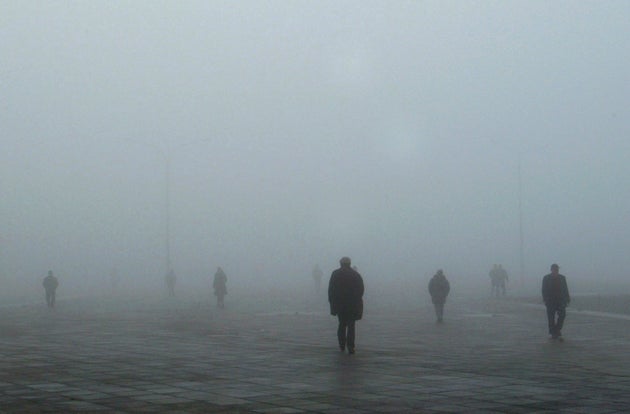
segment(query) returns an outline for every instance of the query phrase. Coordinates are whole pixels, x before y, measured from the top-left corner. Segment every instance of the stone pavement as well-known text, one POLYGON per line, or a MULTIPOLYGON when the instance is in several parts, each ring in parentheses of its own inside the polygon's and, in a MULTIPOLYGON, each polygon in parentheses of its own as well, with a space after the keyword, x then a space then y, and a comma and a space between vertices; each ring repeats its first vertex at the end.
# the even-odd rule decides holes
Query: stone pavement
POLYGON ((336 320, 326 313, 325 302, 316 306, 296 306, 296 310, 274 306, 251 308, 228 302, 226 311, 218 311, 207 301, 187 299, 147 299, 137 301, 104 299, 91 303, 87 300, 61 301, 53 312, 40 305, 0 308, 0 413, 471 413, 609 413, 630 411, 630 321, 570 310, 567 317, 564 344, 547 340, 545 314, 542 306, 530 306, 507 299, 451 300, 447 305, 444 325, 435 324, 430 305, 423 304, 394 311, 386 306, 366 306, 365 318, 357 324, 357 353, 351 356, 338 350, 335 336, 336 320))

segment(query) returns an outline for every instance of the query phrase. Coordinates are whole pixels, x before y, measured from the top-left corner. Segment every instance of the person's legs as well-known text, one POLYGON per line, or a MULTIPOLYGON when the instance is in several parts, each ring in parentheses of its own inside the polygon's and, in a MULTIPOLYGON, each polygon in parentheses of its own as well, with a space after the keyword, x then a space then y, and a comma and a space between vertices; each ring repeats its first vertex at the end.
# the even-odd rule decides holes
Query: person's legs
POLYGON ((349 319, 347 322, 347 344, 349 353, 354 353, 355 345, 355 322, 357 322, 353 319, 349 319))
POLYGON ((563 307, 558 307, 557 312, 558 316, 556 324, 556 334, 557 336, 561 336, 561 332, 566 315, 566 309, 563 307))
POLYGON ((340 314, 339 313, 338 318, 339 324, 337 333, 339 346, 342 351, 345 349, 346 341, 346 331, 348 324, 348 322, 346 318, 345 318, 340 314))
POLYGON ((51 305, 51 292, 48 290, 46 290, 45 295, 46 302, 48 307, 52 306, 51 305))
POLYGON ((548 322, 549 334, 553 337, 555 338, 557 334, 556 332, 556 328, 555 317, 556 310, 555 306, 550 305, 546 307, 547 313, 548 322))

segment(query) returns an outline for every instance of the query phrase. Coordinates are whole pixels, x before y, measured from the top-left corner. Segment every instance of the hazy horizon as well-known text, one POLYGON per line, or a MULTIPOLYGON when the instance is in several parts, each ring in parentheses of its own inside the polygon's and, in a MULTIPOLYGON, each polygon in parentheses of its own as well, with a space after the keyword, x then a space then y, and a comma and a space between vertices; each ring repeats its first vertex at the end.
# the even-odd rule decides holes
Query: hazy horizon
POLYGON ((63 288, 106 286, 113 268, 128 285, 162 284, 166 266, 166 156, 170 159, 170 259, 183 287, 202 286, 221 265, 233 284, 262 289, 309 284, 311 268, 318 262, 328 277, 341 256, 350 255, 369 286, 404 285, 412 280, 426 281, 440 267, 461 286, 489 283, 487 273, 494 263, 504 264, 514 284, 522 278, 529 292, 536 290, 550 263, 560 263, 562 273, 586 289, 626 286, 630 261, 630 235, 625 224, 630 207, 629 173, 630 131, 630 2, 460 2, 456 1, 228 2, 17 2, 0 0, 1 151, 0 156, 0 282, 4 293, 37 289, 49 268, 59 275, 63 288), (519 198, 521 202, 524 274, 520 267, 519 198))

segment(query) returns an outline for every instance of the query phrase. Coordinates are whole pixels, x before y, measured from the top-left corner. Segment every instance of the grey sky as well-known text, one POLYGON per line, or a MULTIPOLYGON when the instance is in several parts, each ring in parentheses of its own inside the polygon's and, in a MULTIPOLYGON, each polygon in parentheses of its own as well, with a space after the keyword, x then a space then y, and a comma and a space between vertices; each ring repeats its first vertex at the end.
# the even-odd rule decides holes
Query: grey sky
POLYGON ((10 277, 37 278, 51 267, 66 275, 105 274, 114 266, 124 273, 149 276, 163 272, 164 206, 164 160, 155 146, 172 155, 172 260, 181 277, 205 277, 219 265, 243 278, 306 277, 316 261, 329 271, 341 255, 350 255, 371 278, 422 277, 440 267, 461 277, 482 278, 493 263, 502 262, 515 276, 518 271, 518 157, 522 162, 526 277, 536 281, 557 260, 569 276, 624 278, 630 263, 628 160, 630 153, 630 2, 397 1, 369 2, 210 1, 46 2, 0 1, 0 143, 2 272, 10 277))

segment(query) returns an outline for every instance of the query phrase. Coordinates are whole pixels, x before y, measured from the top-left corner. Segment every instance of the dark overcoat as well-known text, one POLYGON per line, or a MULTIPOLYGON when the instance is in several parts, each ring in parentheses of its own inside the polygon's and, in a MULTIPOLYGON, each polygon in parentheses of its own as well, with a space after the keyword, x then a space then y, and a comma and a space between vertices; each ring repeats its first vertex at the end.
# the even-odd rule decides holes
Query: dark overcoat
POLYGON ((546 306, 557 307, 566 307, 570 301, 570 297, 566 280, 566 277, 560 274, 555 275, 553 274, 548 274, 543 278, 542 287, 542 294, 543 300, 546 306))
POLYGON ((333 272, 330 278, 328 292, 328 297, 330 305, 330 310, 332 315, 339 315, 347 319, 361 320, 363 312, 363 303, 364 285, 363 280, 360 274, 349 266, 344 265, 333 272))
POLYGON ((227 294, 227 276, 222 270, 218 270, 215 274, 213 284, 214 292, 216 296, 223 296, 227 294))
POLYGON ((429 283, 428 289, 434 304, 444 304, 450 290, 450 284, 446 278, 443 274, 437 274, 432 277, 429 283))

